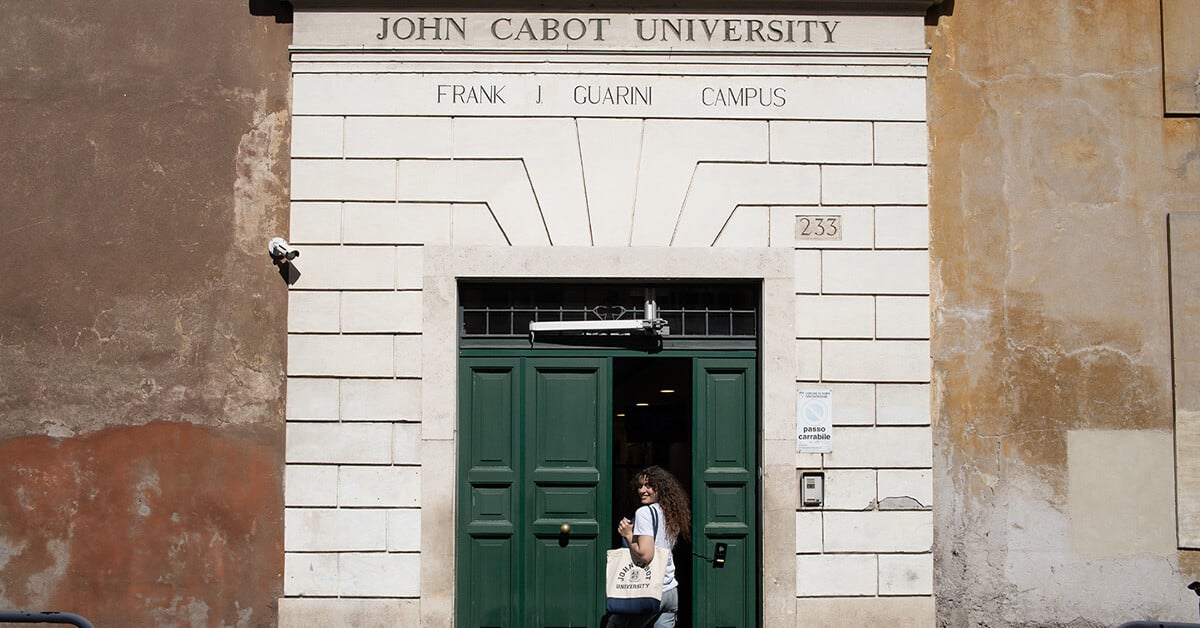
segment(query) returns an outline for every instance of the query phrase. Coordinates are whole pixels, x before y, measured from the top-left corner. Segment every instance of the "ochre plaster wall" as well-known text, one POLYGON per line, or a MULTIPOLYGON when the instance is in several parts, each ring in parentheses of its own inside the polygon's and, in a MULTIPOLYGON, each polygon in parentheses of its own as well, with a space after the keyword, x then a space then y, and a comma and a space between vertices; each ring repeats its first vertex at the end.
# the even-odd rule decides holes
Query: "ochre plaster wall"
POLYGON ((1200 210, 1200 129, 1195 118, 1164 118, 1159 0, 948 0, 931 26, 930 106, 936 581, 939 623, 945 626, 1108 626, 1139 619, 1197 620, 1195 597, 1183 587, 1200 576, 1200 558, 1176 549, 1172 477, 1159 463, 1172 458, 1172 385, 1167 252, 1167 213, 1200 210), (1097 460, 1124 472, 1097 473, 1097 460))
POLYGON ((0 609, 77 611, 101 626, 274 626, 276 600, 282 592, 282 481, 286 287, 265 254, 266 241, 286 229, 288 174, 288 26, 250 15, 246 2, 199 0, 167 5, 126 0, 102 1, 6 2, 0 13, 0 167, 0 502, 0 609))

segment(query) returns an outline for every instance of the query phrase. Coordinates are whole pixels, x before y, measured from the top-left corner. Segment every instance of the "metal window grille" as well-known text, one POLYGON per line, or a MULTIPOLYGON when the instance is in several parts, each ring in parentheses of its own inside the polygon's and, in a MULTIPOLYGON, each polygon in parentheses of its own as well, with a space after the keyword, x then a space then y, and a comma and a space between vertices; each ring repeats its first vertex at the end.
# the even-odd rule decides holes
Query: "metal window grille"
POLYGON ((527 338, 531 321, 580 321, 637 319, 644 317, 644 288, 654 287, 659 316, 667 321, 672 339, 754 339, 758 333, 758 286, 745 284, 531 284, 479 283, 460 286, 460 332, 463 338, 527 338))

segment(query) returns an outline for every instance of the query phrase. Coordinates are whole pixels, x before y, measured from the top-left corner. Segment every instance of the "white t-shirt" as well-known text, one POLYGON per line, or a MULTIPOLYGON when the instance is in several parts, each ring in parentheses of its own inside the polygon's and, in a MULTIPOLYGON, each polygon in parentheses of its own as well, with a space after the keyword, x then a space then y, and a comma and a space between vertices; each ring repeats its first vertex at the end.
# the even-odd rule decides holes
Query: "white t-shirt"
POLYGON ((635 513, 634 530, 634 536, 649 536, 654 535, 654 523, 650 509, 654 509, 658 517, 657 535, 654 536, 654 546, 668 549, 668 560, 665 573, 663 591, 669 590, 677 587, 678 583, 675 578, 675 567, 673 559, 673 543, 669 536, 662 507, 657 502, 646 506, 640 506, 635 513))

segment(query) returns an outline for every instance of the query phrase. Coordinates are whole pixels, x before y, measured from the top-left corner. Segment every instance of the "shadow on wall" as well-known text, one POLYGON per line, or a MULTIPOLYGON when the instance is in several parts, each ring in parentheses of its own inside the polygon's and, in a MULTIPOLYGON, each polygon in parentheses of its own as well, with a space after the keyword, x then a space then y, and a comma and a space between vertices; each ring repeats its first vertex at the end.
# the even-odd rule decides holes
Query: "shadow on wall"
POLYGON ((939 4, 935 4, 929 8, 926 14, 925 21, 926 26, 936 26, 939 18, 944 16, 953 15, 955 0, 942 0, 939 4))
POLYGON ((250 15, 266 17, 270 16, 275 18, 275 23, 292 23, 294 10, 292 4, 286 0, 248 0, 248 6, 250 15))

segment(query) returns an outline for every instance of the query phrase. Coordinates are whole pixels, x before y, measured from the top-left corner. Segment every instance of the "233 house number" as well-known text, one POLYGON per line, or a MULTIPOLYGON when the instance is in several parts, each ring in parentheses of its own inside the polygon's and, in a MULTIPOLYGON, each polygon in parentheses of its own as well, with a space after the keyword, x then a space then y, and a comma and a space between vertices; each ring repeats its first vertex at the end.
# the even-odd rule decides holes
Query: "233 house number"
POLYGON ((836 215, 821 216, 809 215, 796 216, 796 238, 802 240, 842 240, 842 228, 841 217, 836 215))

